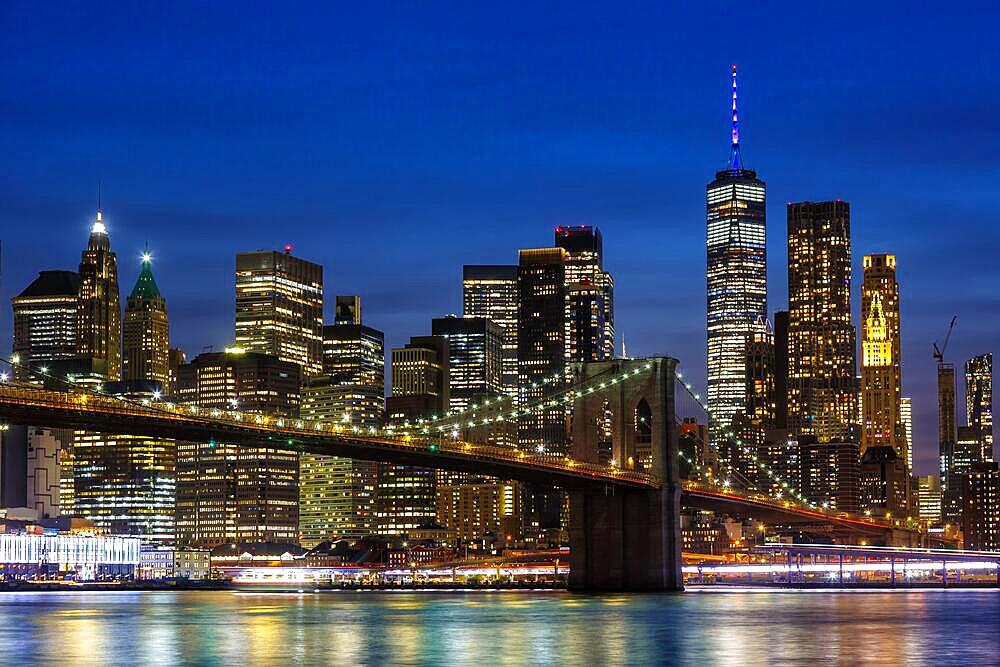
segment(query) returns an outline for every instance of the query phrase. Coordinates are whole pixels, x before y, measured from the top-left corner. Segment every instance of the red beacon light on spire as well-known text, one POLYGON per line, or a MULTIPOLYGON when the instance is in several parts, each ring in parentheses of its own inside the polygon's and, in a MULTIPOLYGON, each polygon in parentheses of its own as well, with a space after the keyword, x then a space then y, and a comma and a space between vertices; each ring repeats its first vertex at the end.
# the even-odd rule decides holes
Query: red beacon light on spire
POLYGON ((283 249, 285 254, 288 255, 292 254, 293 249, 293 245, 290 243, 286 244, 285 244, 283 249))

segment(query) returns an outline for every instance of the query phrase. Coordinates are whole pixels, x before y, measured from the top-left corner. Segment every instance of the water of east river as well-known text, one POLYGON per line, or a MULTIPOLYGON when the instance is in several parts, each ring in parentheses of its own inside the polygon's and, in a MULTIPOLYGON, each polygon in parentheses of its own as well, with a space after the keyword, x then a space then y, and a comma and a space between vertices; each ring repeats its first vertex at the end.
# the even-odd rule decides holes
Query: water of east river
POLYGON ((822 592, 760 590, 692 591, 682 594, 589 596, 557 592, 334 592, 311 594, 265 594, 222 592, 0 593, 0 664, 5 665, 312 665, 584 665, 651 664, 674 665, 1000 665, 1000 590, 955 590, 822 592))

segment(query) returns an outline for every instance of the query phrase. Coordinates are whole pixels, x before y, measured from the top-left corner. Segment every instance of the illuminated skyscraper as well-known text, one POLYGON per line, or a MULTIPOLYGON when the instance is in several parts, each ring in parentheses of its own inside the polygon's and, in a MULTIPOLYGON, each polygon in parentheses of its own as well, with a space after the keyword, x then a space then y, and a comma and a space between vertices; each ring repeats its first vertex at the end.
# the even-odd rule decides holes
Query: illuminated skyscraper
POLYGON ((272 355, 301 366, 303 377, 310 377, 322 373, 323 309, 323 266, 291 256, 291 246, 286 246, 285 252, 263 251, 241 253, 236 256, 236 301, 235 334, 236 345, 248 351, 272 355))
POLYGON ((446 337, 448 344, 448 385, 449 401, 448 410, 462 410, 485 399, 497 399, 502 391, 503 366, 502 351, 503 330, 491 320, 478 317, 451 317, 432 319, 432 335, 446 337))
MULTIPOLYGON (((463 410, 486 401, 494 401, 502 396, 502 342, 503 330, 489 319, 474 317, 449 317, 432 319, 432 332, 434 336, 441 336, 447 340, 449 410, 454 411, 463 410)), ((462 437, 469 441, 505 445, 514 445, 512 430, 506 421, 495 425, 462 429, 462 437)), ((438 470, 436 476, 438 489, 461 483, 492 483, 498 480, 480 475, 438 470)))
MULTIPOLYGON (((545 379, 566 371, 567 355, 566 251, 561 248, 538 248, 519 250, 518 292, 518 332, 519 400, 522 405, 541 400, 546 390, 545 379)), ((552 453, 565 453, 567 440, 565 412, 561 406, 522 415, 518 425, 518 443, 524 448, 552 453)))
POLYGON ((937 475, 925 475, 917 477, 918 509, 921 521, 928 525, 936 525, 941 522, 942 512, 942 497, 941 478, 937 475))
POLYGON ((111 381, 121 380, 121 312, 116 257, 111 249, 107 231, 99 205, 95 221, 91 229, 87 249, 83 251, 79 271, 79 286, 77 318, 77 353, 80 357, 97 359, 106 364, 105 377, 111 381))
POLYGON ((502 329, 502 381, 503 391, 509 395, 516 396, 518 383, 517 351, 518 323, 518 286, 517 277, 518 267, 510 265, 466 265, 463 269, 463 316, 489 319, 502 329))
POLYGON ((555 246, 566 251, 565 262, 566 300, 567 304, 566 335, 567 348, 566 355, 568 361, 600 361, 614 357, 614 322, 613 277, 603 269, 603 243, 600 231, 597 227, 581 226, 560 226, 555 229, 555 246))
MULTIPOLYGON (((178 442, 177 447, 177 538, 180 543, 211 547, 219 544, 268 541, 295 542, 298 538, 299 472, 298 453, 279 447, 241 447, 211 439, 207 442, 178 442)), ((244 413, 290 416, 298 416, 301 379, 299 365, 271 356, 234 349, 221 353, 202 353, 178 370, 178 401, 203 408, 236 409, 244 413)))
POLYGON ((851 315, 851 263, 850 208, 847 202, 838 200, 827 202, 804 202, 788 204, 788 289, 789 311, 788 344, 788 427, 795 435, 812 434, 821 442, 857 441, 856 424, 857 418, 856 337, 851 315))
POLYGON ((125 380, 131 382, 148 380, 160 383, 161 391, 167 391, 170 378, 169 351, 169 329, 166 303, 159 291, 151 270, 151 257, 147 248, 142 257, 142 268, 135 285, 127 300, 123 328, 123 351, 125 380))
POLYGON ((975 356, 965 362, 965 376, 966 404, 968 425, 979 430, 982 439, 983 461, 990 461, 994 460, 993 443, 992 382, 992 353, 975 356))
POLYGON ((911 444, 906 438, 901 411, 901 373, 899 288, 896 278, 896 259, 893 254, 866 255, 863 259, 864 276, 861 291, 862 329, 862 365, 861 374, 862 408, 861 450, 862 456, 868 447, 890 446, 907 465, 912 461, 911 444))
POLYGON ((907 467, 912 473, 913 469, 913 463, 912 459, 915 443, 914 444, 913 427, 912 404, 912 399, 908 397, 902 397, 900 403, 900 413, 907 444, 907 467))
POLYGON ((79 274, 68 271, 42 271, 34 281, 12 300, 14 334, 12 352, 20 361, 21 366, 15 367, 14 373, 17 380, 25 381, 30 377, 29 367, 36 368, 57 360, 74 359, 77 355, 77 304, 79 292, 79 274))
MULTIPOLYGON (((360 298, 356 296, 337 296, 335 323, 324 327, 323 356, 323 375, 306 381, 302 390, 301 415, 303 419, 338 423, 350 429, 366 430, 383 426, 385 422, 384 371, 384 333, 362 324, 360 298)), ((375 528, 375 487, 377 480, 377 463, 313 454, 302 454, 300 462, 300 529, 303 545, 310 547, 332 536, 354 538, 370 534, 375 528)))
POLYGON ((175 539, 176 443, 172 440, 129 435, 116 435, 84 431, 75 431, 72 445, 72 505, 63 504, 62 513, 89 519, 98 527, 114 534, 141 535, 148 539, 169 543, 175 539))
POLYGON ((714 180, 707 187, 707 354, 708 406, 717 427, 730 423, 734 416, 745 409, 746 365, 745 361, 746 339, 758 330, 758 324, 767 318, 766 271, 765 184, 754 171, 744 167, 741 154, 737 105, 736 68, 734 64, 732 71, 732 114, 730 159, 727 168, 717 172, 714 180))

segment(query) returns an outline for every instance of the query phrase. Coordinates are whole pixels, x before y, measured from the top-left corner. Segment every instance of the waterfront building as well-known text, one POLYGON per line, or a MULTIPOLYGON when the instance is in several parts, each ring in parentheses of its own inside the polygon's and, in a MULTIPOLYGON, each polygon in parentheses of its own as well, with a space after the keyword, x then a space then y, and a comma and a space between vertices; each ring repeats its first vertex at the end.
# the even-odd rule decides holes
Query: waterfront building
POLYGON ((855 441, 833 442, 819 442, 814 435, 799 436, 802 494, 811 502, 825 508, 854 513, 859 512, 859 444, 855 441))
POLYGON ((518 392, 518 267, 514 265, 464 265, 463 270, 463 317, 486 318, 501 328, 502 365, 501 384, 505 394, 516 397, 518 392))
MULTIPOLYGON (((335 324, 324 326, 323 376, 306 380, 302 390, 301 418, 309 420, 339 423, 350 429, 365 431, 381 428, 385 423, 384 372, 384 333, 361 323, 361 304, 358 296, 337 296, 335 324)), ((310 548, 332 537, 361 538, 374 531, 377 463, 324 455, 302 454, 300 464, 300 533, 302 545, 310 548)))
POLYGON ((140 558, 137 574, 137 578, 144 580, 184 579, 194 581, 208 580, 211 576, 211 551, 207 549, 182 548, 163 546, 152 548, 143 548, 139 554, 140 558))
POLYGON ((137 537, 107 536, 68 534, 9 534, 0 534, 0 565, 4 571, 5 578, 31 579, 59 574, 72 573, 76 580, 86 581, 107 577, 133 577, 140 561, 141 539, 137 537))
POLYGON ((116 257, 111 248, 107 230, 99 204, 95 221, 92 226, 87 247, 83 252, 79 269, 79 287, 77 305, 77 356, 101 360, 106 365, 105 378, 110 381, 120 381, 122 364, 121 351, 121 312, 116 257))
POLYGON ((992 379, 992 353, 974 356, 965 362, 965 384, 967 421, 968 425, 978 429, 982 438, 982 461, 994 461, 993 444, 992 379))
POLYGON ((707 351, 708 407, 715 422, 715 431, 731 422, 738 413, 745 413, 745 348, 747 337, 758 331, 758 323, 767 318, 765 184, 753 170, 744 167, 741 151, 737 105, 736 68, 732 66, 732 117, 729 162, 706 187, 707 211, 707 351))
POLYGON ((964 549, 1000 552, 1000 469, 996 462, 978 462, 962 475, 962 493, 963 501, 961 519, 964 549))
POLYGON ((262 251, 239 253, 236 257, 236 299, 235 336, 236 346, 248 351, 272 355, 283 361, 295 363, 301 367, 303 377, 310 377, 322 373, 323 317, 323 266, 293 256, 291 246, 286 246, 284 252, 262 251))
POLYGON ((942 491, 940 475, 918 475, 917 482, 918 511, 920 520, 926 525, 933 526, 941 523, 942 515, 942 491))
POLYGON ((863 279, 861 291, 862 340, 861 389, 862 395, 861 450, 862 456, 869 447, 889 446, 895 449, 900 461, 908 465, 912 462, 911 443, 905 437, 901 406, 900 306, 898 283, 896 279, 896 257, 889 254, 874 254, 863 257, 863 279))
POLYGON ((494 481, 479 483, 444 484, 437 486, 437 522, 455 535, 458 544, 467 544, 482 540, 489 535, 514 535, 520 532, 519 490, 516 484, 494 481))
POLYGON ((68 495, 72 502, 63 504, 62 513, 87 519, 100 529, 112 534, 141 536, 145 539, 160 542, 170 542, 175 539, 176 443, 172 440, 120 434, 111 434, 74 430, 72 443, 71 476, 73 491, 68 495))
POLYGON ((80 286, 79 274, 69 271, 40 271, 37 278, 27 287, 11 300, 13 313, 13 330, 12 355, 21 364, 13 368, 14 378, 19 381, 28 381, 31 375, 28 369, 47 365, 56 360, 74 359, 77 355, 77 304, 80 286))
POLYGON ((789 311, 788 340, 788 428, 797 435, 814 435, 819 442, 840 442, 856 439, 858 389, 857 385, 855 331, 851 317, 851 259, 850 208, 847 202, 837 200, 825 202, 802 202, 788 204, 788 289, 789 311))
MULTIPOLYGON (((279 447, 240 447, 211 439, 207 442, 179 442, 177 446, 177 536, 179 544, 209 547, 227 543, 274 541, 279 543, 298 539, 299 466, 298 453, 279 447)), ((242 413, 265 414, 273 416, 297 416, 299 412, 300 388, 300 369, 298 365, 273 356, 233 348, 223 353, 202 353, 178 370, 178 394, 180 402, 208 409, 237 410, 242 413)))
POLYGON ((152 273, 151 266, 152 259, 147 247, 142 256, 142 267, 135 285, 126 302, 123 330, 123 349, 124 377, 127 382, 154 381, 159 383, 161 394, 167 391, 170 383, 169 328, 166 302, 159 290, 152 273))

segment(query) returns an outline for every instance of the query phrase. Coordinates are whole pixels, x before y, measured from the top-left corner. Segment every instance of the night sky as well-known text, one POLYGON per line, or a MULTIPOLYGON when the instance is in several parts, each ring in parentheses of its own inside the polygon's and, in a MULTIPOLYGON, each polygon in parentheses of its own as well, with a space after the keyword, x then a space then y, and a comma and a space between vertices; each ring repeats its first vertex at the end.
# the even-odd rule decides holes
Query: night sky
MULTIPOLYGON (((454 3, 323 3, 135 3, 132 9, 102 2, 5 2, 0 8, 0 231, 4 244, 2 298, 5 304, 42 269, 76 269, 95 208, 97 181, 104 180, 104 214, 118 258, 123 295, 132 288, 147 239, 155 255, 154 272, 170 309, 172 341, 191 355, 232 342, 234 253, 293 244, 297 255, 324 264, 326 295, 360 293, 366 322, 387 332, 387 347, 430 332, 430 318, 460 311, 462 263, 515 263, 517 248, 549 245, 558 224, 598 224, 604 235, 606 264, 616 281, 616 324, 632 355, 669 354, 703 387, 705 371, 705 185, 728 159, 729 64, 740 66, 743 156, 768 186, 770 311, 786 307, 785 203, 797 200, 843 198, 851 203, 856 298, 864 253, 893 251, 898 259, 902 306, 904 394, 915 397, 917 471, 936 468, 936 401, 931 342, 942 337, 953 314, 960 316, 947 356, 958 365, 971 354, 1000 350, 998 175, 1000 95, 995 28, 1000 22, 1000 6, 875 3, 678 3, 454 3)), ((10 332, 10 309, 3 307, 0 331, 10 332)))

